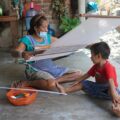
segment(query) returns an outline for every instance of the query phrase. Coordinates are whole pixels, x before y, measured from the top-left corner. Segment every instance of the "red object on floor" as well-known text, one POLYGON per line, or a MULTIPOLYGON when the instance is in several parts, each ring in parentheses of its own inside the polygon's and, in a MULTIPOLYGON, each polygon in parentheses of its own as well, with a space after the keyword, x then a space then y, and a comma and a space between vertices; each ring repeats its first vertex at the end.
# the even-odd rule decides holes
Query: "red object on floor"
MULTIPOLYGON (((26 13, 29 9, 30 11, 30 8, 31 2, 26 2, 28 3, 25 3, 23 10, 23 17, 27 16, 26 15, 26 13)), ((40 5, 34 3, 34 8, 36 11, 40 11, 41 7, 40 5)))
MULTIPOLYGON (((35 100, 37 96, 37 92, 36 91, 32 91, 20 90, 15 90, 11 89, 13 90, 8 91, 6 95, 8 99, 10 102, 11 103, 16 106, 20 106, 32 104, 35 100)), ((21 89, 27 89, 36 90, 34 88, 30 87, 25 87, 21 89)))

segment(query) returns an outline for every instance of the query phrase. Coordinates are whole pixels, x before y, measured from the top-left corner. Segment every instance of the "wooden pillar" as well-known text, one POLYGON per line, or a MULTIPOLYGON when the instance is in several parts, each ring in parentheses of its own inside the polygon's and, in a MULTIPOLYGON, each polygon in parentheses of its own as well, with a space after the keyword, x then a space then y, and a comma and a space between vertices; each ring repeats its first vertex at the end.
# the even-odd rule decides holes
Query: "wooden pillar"
MULTIPOLYGON (((86 12, 86 0, 78 0, 78 13, 81 14, 85 14, 86 12)), ((80 18, 80 19, 82 23, 85 19, 86 18, 80 18)))

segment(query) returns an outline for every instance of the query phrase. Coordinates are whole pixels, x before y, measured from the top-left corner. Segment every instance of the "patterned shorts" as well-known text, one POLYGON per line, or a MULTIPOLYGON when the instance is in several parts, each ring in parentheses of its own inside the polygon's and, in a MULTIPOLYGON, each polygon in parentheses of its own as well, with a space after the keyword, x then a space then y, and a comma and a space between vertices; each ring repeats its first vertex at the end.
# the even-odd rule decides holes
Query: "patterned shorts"
MULTIPOLYGON (((28 80, 45 80, 52 79, 56 79, 54 76, 49 73, 45 71, 39 70, 38 72, 34 72, 31 74, 30 74, 26 72, 25 73, 28 80)), ((74 69, 70 69, 64 74, 68 74, 79 71, 81 70, 74 69)))

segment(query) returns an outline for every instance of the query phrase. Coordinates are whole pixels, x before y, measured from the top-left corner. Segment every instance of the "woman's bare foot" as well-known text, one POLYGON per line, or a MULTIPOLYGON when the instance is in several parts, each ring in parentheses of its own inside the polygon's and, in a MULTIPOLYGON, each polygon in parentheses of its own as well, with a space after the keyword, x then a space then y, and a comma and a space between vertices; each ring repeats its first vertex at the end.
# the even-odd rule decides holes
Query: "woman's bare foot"
POLYGON ((27 81, 19 80, 21 81, 14 81, 11 85, 12 88, 20 88, 30 86, 29 82, 27 81))
POLYGON ((69 93, 69 88, 64 88, 65 93, 69 93))
POLYGON ((60 92, 64 94, 66 94, 63 86, 62 86, 57 82, 56 81, 56 86, 59 91, 60 92))

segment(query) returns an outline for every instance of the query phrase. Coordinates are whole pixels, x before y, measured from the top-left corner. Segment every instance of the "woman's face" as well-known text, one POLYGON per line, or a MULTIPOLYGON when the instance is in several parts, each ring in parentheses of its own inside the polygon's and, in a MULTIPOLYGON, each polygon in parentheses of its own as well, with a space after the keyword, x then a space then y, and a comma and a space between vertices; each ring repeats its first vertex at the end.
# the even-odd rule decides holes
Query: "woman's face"
POLYGON ((37 32, 48 32, 48 23, 49 25, 48 21, 43 21, 42 25, 37 28, 37 32))

